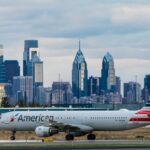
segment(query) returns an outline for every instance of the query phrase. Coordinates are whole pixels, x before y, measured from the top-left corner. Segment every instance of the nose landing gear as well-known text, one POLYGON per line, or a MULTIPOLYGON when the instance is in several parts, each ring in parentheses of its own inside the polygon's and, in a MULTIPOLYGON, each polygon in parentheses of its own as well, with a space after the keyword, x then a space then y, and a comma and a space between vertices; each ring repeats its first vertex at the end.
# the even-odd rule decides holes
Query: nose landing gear
POLYGON ((16 131, 12 131, 12 136, 11 134, 10 140, 15 140, 16 138, 15 137, 16 131))
POLYGON ((94 134, 88 134, 87 137, 88 140, 95 140, 96 139, 96 135, 94 134))

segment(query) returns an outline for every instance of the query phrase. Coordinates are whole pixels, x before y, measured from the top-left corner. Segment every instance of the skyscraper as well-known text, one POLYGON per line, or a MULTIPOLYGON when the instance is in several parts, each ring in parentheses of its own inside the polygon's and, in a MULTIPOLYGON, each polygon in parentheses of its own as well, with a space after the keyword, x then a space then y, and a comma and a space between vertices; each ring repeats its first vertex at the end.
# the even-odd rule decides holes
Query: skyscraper
POLYGON ((31 49, 34 48, 32 49, 37 48, 38 48, 38 41, 36 40, 25 40, 24 46, 23 61, 23 74, 24 76, 28 76, 28 64, 31 58, 31 53, 32 53, 31 49))
POLYGON ((116 85, 116 79, 115 75, 114 62, 112 55, 108 52, 106 52, 108 53, 104 56, 102 64, 101 77, 100 84, 101 82, 100 87, 101 85, 100 89, 102 93, 102 91, 106 92, 104 91, 114 90, 116 85))
POLYGON ((88 83, 88 96, 97 95, 99 95, 99 90, 100 82, 100 78, 99 77, 95 77, 91 76, 90 78, 89 76, 88 83))
POLYGON ((144 87, 142 91, 142 99, 146 102, 150 100, 150 74, 147 74, 144 79, 144 87))
MULTIPOLYGON (((43 63, 40 59, 38 55, 37 51, 32 51, 30 61, 28 63, 28 67, 27 71, 30 77, 31 75, 33 78, 33 92, 34 102, 35 104, 39 104, 40 100, 38 95, 40 94, 38 92, 41 90, 38 90, 39 85, 40 87, 43 86, 43 63)), ((43 100, 44 102, 44 99, 43 100)))
POLYGON ((87 96, 87 83, 88 75, 87 64, 84 57, 82 52, 80 48, 80 40, 79 42, 79 49, 73 62, 72 75, 72 87, 73 95, 78 98, 85 96, 87 96))
POLYGON ((148 90, 149 96, 150 94, 150 74, 149 74, 145 76, 144 81, 144 88, 148 90))
POLYGON ((17 77, 13 77, 13 94, 17 104, 18 103, 20 102, 18 101, 23 101, 23 103, 27 106, 31 105, 32 103, 33 105, 33 80, 32 76, 15 76, 17 77))
POLYGON ((28 64, 28 74, 33 77, 33 84, 35 84, 37 86, 43 86, 43 60, 42 62, 37 53, 34 53, 31 58, 31 59, 28 64))
POLYGON ((13 81, 13 77, 16 76, 20 76, 20 68, 19 64, 17 60, 5 60, 4 65, 5 63, 6 73, 6 82, 8 83, 12 83, 13 81))
POLYGON ((0 83, 5 83, 6 81, 6 72, 4 63, 3 58, 3 47, 4 46, 0 45, 0 83))
POLYGON ((141 102, 141 85, 139 83, 135 82, 131 82, 127 83, 124 83, 124 97, 127 101, 127 103, 137 103, 141 102))
POLYGON ((24 76, 32 76, 33 78, 33 94, 34 100, 33 98, 34 102, 33 103, 39 104, 38 93, 39 90, 37 90, 38 86, 43 86, 43 63, 40 59, 39 55, 38 42, 37 40, 26 40, 25 43, 24 53, 23 68, 23 72, 24 76))
POLYGON ((69 82, 64 82, 60 81, 62 82, 53 82, 52 87, 52 97, 53 95, 52 100, 54 100, 56 104, 57 101, 58 103, 59 104, 70 104, 72 97, 72 93, 71 86, 69 82), (59 98, 57 99, 58 101, 55 100, 55 98, 59 98))
POLYGON ((116 76, 116 93, 117 91, 120 95, 121 93, 121 82, 120 77, 116 76))

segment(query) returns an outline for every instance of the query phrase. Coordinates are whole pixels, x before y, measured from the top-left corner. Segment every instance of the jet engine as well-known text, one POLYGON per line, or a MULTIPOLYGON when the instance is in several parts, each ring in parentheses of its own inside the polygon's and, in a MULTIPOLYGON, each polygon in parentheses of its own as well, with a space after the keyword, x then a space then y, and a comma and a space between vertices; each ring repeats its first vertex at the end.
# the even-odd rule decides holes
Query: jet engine
POLYGON ((38 126, 40 127, 36 127, 35 132, 38 137, 48 137, 58 133, 58 130, 54 128, 42 126, 38 126))

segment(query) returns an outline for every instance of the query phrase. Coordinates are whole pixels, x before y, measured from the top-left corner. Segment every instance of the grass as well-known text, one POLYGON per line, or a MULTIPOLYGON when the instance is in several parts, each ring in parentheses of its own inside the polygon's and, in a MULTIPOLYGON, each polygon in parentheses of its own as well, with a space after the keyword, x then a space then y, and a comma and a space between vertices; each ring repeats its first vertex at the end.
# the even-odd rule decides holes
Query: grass
MULTIPOLYGON (((150 128, 140 128, 131 130, 123 131, 107 131, 103 132, 105 131, 94 132, 96 135, 96 139, 106 140, 109 139, 132 139, 130 140, 135 139, 150 139, 150 128)), ((32 140, 39 140, 40 138, 36 136, 34 132, 17 132, 16 135, 16 139, 19 140, 27 140, 25 139, 32 140)), ((0 140, 9 140, 10 136, 11 136, 11 132, 5 131, 0 131, 0 140)), ((51 137, 52 138, 55 140, 64 140, 65 138, 65 133, 60 133, 51 137)), ((76 137, 75 139, 81 140, 85 140, 86 138, 86 136, 81 136, 83 137, 76 137)))

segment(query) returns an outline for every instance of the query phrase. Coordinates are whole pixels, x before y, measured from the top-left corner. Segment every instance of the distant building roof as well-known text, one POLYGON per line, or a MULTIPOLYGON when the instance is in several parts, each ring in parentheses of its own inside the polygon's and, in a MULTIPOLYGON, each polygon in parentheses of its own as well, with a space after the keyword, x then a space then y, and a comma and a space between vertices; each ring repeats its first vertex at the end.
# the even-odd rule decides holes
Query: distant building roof
POLYGON ((33 62, 40 62, 41 61, 39 57, 35 54, 34 54, 31 60, 33 62))
POLYGON ((113 60, 113 59, 112 55, 108 52, 107 52, 103 59, 103 60, 108 62, 112 60, 113 60))

